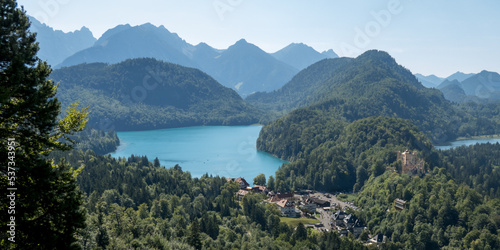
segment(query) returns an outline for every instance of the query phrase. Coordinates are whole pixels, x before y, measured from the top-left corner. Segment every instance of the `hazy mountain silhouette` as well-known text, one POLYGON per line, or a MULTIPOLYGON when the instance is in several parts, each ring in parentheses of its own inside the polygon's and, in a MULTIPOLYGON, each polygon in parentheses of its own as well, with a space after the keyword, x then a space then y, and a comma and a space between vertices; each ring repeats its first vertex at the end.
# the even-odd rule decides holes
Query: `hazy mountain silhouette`
POLYGON ((40 48, 38 53, 38 57, 46 61, 51 65, 54 66, 62 62, 66 58, 79 51, 90 47, 94 44, 96 40, 91 32, 87 27, 83 27, 79 30, 72 32, 64 32, 60 30, 56 30, 40 22, 33 17, 29 17, 31 22, 30 31, 38 34, 36 38, 40 48))
POLYGON ((476 74, 472 73, 468 73, 470 74, 463 73, 459 71, 447 77, 446 79, 451 81, 454 80, 459 80, 457 81, 461 82, 470 77, 476 74))
POLYGON ((437 87, 442 91, 446 99, 459 103, 471 101, 480 102, 488 102, 500 100, 500 75, 495 72, 483 71, 469 77, 462 81, 454 80, 452 81, 446 80, 437 87))
POLYGON ((445 79, 438 77, 434 75, 425 76, 417 73, 415 76, 422 84, 424 86, 428 88, 435 88, 445 80, 445 79))
POLYGON ((286 47, 272 54, 275 58, 294 67, 295 68, 301 70, 323 59, 330 58, 337 58, 338 56, 333 50, 329 50, 322 53, 320 53, 309 46, 305 44, 301 43, 292 43, 286 47))
POLYGON ((121 25, 109 30, 91 47, 81 51, 67 58, 58 67, 70 66, 85 63, 102 62, 112 64, 133 58, 152 58, 189 67, 195 67, 204 71, 213 77, 223 85, 235 89, 239 94, 244 96, 259 91, 272 91, 282 86, 299 71, 295 68, 276 59, 272 56, 254 45, 249 43, 242 39, 225 50, 217 50, 204 43, 193 46, 182 39, 176 34, 169 31, 163 26, 157 27, 148 23, 140 26, 121 25))

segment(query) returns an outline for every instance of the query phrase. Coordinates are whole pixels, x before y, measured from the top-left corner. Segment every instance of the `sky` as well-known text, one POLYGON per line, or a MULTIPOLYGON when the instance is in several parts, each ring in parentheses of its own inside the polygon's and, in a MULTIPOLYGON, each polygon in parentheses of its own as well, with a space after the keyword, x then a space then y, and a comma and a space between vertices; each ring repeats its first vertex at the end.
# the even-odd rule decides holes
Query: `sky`
POLYGON ((163 25, 170 31, 175 33, 193 45, 204 42, 215 48, 224 49, 243 38, 270 53, 277 51, 291 43, 304 43, 319 51, 332 49, 341 56, 354 57, 369 49, 377 49, 387 51, 403 66, 415 73, 445 77, 459 71, 466 73, 477 73, 483 70, 500 72, 500 1, 496 0, 473 1, 469 0, 444 0, 440 1, 422 0, 318 0, 312 1, 284 0, 144 0, 18 0, 28 13, 49 26, 67 32, 77 30, 84 26, 89 28, 97 39, 107 30, 121 24, 141 25, 148 22, 158 26, 163 25))

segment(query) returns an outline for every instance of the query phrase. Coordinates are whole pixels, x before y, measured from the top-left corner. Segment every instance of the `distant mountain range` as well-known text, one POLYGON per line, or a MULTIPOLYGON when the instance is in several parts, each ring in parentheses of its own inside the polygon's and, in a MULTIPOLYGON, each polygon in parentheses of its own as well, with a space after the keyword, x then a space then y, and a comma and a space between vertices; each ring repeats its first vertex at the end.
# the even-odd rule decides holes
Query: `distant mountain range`
POLYGON ((465 79, 462 77, 458 77, 458 79, 450 80, 446 80, 436 87, 442 91, 446 99, 455 102, 460 103, 472 101, 475 102, 500 102, 500 75, 495 72, 483 71, 465 79))
POLYGON ((82 107, 87 107, 91 110, 89 126, 103 130, 144 130, 177 127, 211 125, 248 125, 258 123, 263 113, 245 102, 235 91, 220 84, 207 74, 197 69, 184 67, 176 64, 168 63, 149 58, 150 59, 130 59, 120 63, 111 65, 100 63, 82 64, 55 70, 51 75, 52 79, 60 83, 57 96, 63 107, 67 107, 70 103, 79 102, 82 107))
POLYGON ((331 50, 320 53, 304 44, 297 45, 293 44, 282 50, 273 54, 269 54, 243 39, 224 50, 215 49, 204 43, 195 46, 188 43, 176 34, 169 31, 163 26, 157 27, 149 23, 138 26, 120 25, 107 31, 97 41, 86 27, 72 33, 64 33, 53 29, 32 18, 32 31, 37 32, 41 50, 39 54, 40 58, 46 60, 55 68, 59 68, 77 65, 83 63, 93 63, 98 62, 113 64, 134 58, 152 58, 181 65, 200 69, 213 77, 223 85, 235 89, 240 95, 245 96, 258 91, 272 91, 282 86, 294 76, 299 70, 325 58, 337 57, 336 53, 331 50))
POLYGON ((464 81, 466 79, 475 75, 474 73, 466 74, 467 73, 457 72, 445 78, 438 77, 434 75, 425 76, 421 74, 415 74, 416 77, 422 84, 423 85, 428 88, 435 88, 446 80, 451 81, 456 80, 460 81, 464 81))
POLYGON ((61 63, 68 57, 79 51, 87 48, 93 45, 96 40, 91 32, 88 28, 84 27, 74 32, 70 32, 66 33, 62 31, 54 29, 40 22, 33 17, 29 17, 31 22, 30 32, 37 32, 37 41, 39 44, 40 50, 38 53, 38 57, 46 61, 51 65, 56 65, 61 63))
POLYGON ((293 67, 276 59, 256 46, 247 42, 243 39, 237 42, 225 50, 217 50, 204 43, 194 46, 181 39, 177 34, 169 32, 164 26, 157 27, 150 24, 145 24, 138 26, 122 25, 109 30, 91 47, 85 50, 81 51, 66 59, 59 67, 75 65, 82 63, 102 62, 109 63, 117 63, 130 58, 139 58, 148 57, 189 67, 198 68, 212 76, 223 85, 234 89, 243 96, 259 91, 270 91, 281 87, 299 71, 293 67))

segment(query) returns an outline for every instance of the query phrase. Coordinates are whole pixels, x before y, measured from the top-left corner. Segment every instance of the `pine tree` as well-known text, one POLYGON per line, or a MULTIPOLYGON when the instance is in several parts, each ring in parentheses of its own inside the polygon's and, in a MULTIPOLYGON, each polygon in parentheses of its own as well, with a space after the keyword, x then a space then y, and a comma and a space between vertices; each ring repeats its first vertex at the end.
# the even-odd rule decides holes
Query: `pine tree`
POLYGON ((60 104, 55 96, 57 86, 48 79, 51 69, 46 62, 42 62, 36 55, 39 49, 34 35, 29 30, 30 22, 22 8, 18 8, 15 0, 1 0, 0 5, 0 177, 0 188, 2 192, 0 199, 0 222, 5 233, 5 225, 15 223, 14 232, 9 233, 10 240, 3 237, 0 241, 0 249, 16 248, 21 249, 51 249, 70 248, 75 241, 75 230, 84 226, 85 214, 81 207, 82 202, 81 193, 75 184, 75 176, 78 172, 72 170, 68 163, 62 161, 56 165, 45 157, 53 150, 67 150, 71 148, 71 141, 67 136, 83 129, 86 122, 87 109, 78 111, 76 105, 69 106, 66 116, 58 121, 57 119, 60 112, 60 104), (10 196, 4 195, 7 188, 10 196))
POLYGON ((200 226, 197 219, 196 219, 192 222, 190 231, 188 237, 188 243, 196 249, 201 249, 202 247, 202 243, 200 239, 200 226))

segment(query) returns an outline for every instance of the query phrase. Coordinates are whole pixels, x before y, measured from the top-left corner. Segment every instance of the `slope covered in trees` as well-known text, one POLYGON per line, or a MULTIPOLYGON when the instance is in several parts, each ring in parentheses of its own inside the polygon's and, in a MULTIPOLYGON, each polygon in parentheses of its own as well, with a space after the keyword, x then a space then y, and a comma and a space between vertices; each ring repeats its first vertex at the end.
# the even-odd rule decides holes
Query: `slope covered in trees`
POLYGON ((378 177, 370 179, 358 195, 356 203, 363 210, 358 212, 359 217, 366 221, 372 233, 381 233, 385 235, 393 242, 397 242, 401 244, 394 244, 400 248, 405 247, 409 249, 440 249, 446 247, 450 249, 498 249, 500 245, 500 238, 497 233, 500 225, 500 200, 487 198, 482 196, 474 190, 463 184, 457 184, 444 169, 435 168, 431 173, 423 178, 413 177, 388 172, 378 177), (394 208, 394 201, 397 197, 407 202, 404 209, 399 211, 394 208))
POLYGON ((156 158, 152 163, 145 157, 138 156, 116 159, 109 156, 101 156, 89 151, 85 152, 75 150, 71 152, 53 156, 57 159, 64 156, 70 163, 84 166, 78 176, 78 183, 85 196, 85 206, 87 213, 86 227, 77 233, 78 246, 84 249, 123 249, 130 248, 153 249, 278 249, 317 249, 336 249, 342 247, 346 249, 369 249, 349 236, 341 238, 337 232, 319 233, 311 229, 307 230, 301 223, 296 229, 280 221, 281 213, 275 204, 266 204, 261 201, 265 198, 258 195, 247 195, 240 201, 236 200, 234 193, 240 188, 236 182, 228 182, 224 177, 204 175, 200 178, 192 178, 189 172, 184 172, 179 165, 168 169, 159 165, 156 158))
MULTIPOLYGON (((299 73, 293 80, 279 90, 268 94, 256 94, 247 98, 248 102, 261 107, 280 111, 303 107, 308 110, 323 110, 323 115, 332 116, 351 122, 355 120, 371 116, 383 116, 404 118, 410 120, 434 142, 443 142, 443 138, 450 140, 463 135, 494 134, 500 127, 496 122, 473 115, 458 108, 443 98, 442 93, 435 89, 428 89, 422 86, 410 71, 397 64, 393 58, 385 52, 377 51, 368 51, 357 58, 350 60, 345 58, 324 60, 299 73), (468 126, 480 119, 488 121, 489 126, 468 126), (314 75, 318 77, 307 77, 314 75)), ((301 112, 291 112, 288 117, 297 116, 301 112)), ((281 127, 282 131, 290 130, 290 127, 281 127)), ((283 120, 289 119, 296 120, 300 118, 290 118, 284 117, 283 120)))
POLYGON ((362 119, 349 124, 335 121, 334 119, 325 122, 321 121, 321 126, 312 126, 309 130, 305 130, 291 143, 292 147, 286 147, 277 140, 264 137, 259 139, 278 142, 268 146, 283 146, 279 148, 264 148, 269 151, 288 152, 298 152, 289 164, 282 166, 276 173, 275 181, 277 190, 304 189, 310 189, 330 191, 359 190, 370 175, 376 176, 384 173, 387 166, 398 167, 395 151, 407 149, 425 152, 424 158, 435 157, 431 150, 432 146, 427 137, 416 128, 410 121, 397 118, 377 117, 362 119))
POLYGON ((59 88, 58 97, 63 104, 79 101, 81 105, 86 106, 91 110, 89 125, 104 130, 114 129, 119 130, 138 130, 201 125, 243 125, 257 123, 261 114, 257 109, 245 103, 236 92, 221 85, 209 76, 199 70, 162 62, 151 59, 135 59, 112 65, 98 63, 92 64, 86 64, 60 69, 53 72, 51 76, 54 81, 59 82, 59 88))

